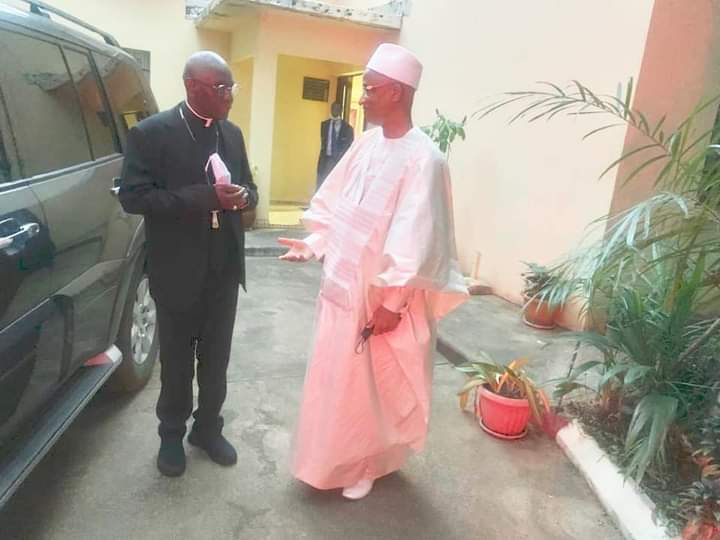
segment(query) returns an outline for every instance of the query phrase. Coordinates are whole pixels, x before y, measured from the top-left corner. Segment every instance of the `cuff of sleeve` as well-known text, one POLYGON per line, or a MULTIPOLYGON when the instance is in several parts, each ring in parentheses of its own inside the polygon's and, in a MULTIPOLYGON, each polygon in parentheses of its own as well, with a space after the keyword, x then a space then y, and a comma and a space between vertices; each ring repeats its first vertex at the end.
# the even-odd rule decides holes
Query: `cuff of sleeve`
POLYGON ((412 293, 412 288, 396 287, 392 287, 386 289, 382 304, 385 309, 397 313, 403 311, 407 306, 410 297, 412 293))
POLYGON ((323 235, 319 233, 312 233, 302 241, 311 249, 317 260, 321 259, 324 254, 325 246, 325 239, 323 235))

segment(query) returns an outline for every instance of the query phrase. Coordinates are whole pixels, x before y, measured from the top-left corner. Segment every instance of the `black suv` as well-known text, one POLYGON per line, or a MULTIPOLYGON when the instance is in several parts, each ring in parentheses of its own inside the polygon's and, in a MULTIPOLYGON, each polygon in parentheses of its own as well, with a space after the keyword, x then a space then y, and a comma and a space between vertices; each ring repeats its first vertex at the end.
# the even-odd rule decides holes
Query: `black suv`
POLYGON ((0 507, 105 381, 119 389, 138 390, 149 380, 158 352, 156 316, 145 273, 145 235, 141 218, 124 213, 116 197, 127 130, 158 108, 140 67, 111 36, 39 1, 14 0, 13 7, 0 1, 0 507))

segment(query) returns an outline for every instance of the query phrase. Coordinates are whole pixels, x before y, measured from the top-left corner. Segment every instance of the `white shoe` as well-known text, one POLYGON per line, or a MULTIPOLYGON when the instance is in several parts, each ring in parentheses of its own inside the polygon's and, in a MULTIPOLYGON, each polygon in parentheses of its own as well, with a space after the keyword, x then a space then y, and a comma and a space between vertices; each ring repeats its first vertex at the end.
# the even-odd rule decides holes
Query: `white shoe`
POLYGON ((373 487, 374 481, 372 480, 367 480, 363 479, 354 485, 353 486, 344 488, 342 492, 343 497, 352 500, 358 500, 363 498, 369 494, 373 487))

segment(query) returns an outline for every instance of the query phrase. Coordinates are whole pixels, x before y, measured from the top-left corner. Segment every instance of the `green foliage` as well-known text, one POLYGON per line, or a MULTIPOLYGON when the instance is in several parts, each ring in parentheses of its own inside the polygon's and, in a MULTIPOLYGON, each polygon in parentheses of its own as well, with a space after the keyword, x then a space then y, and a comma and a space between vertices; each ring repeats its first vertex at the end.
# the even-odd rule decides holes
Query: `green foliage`
POLYGON ((703 479, 695 482, 679 496, 675 502, 680 514, 684 516, 687 520, 698 520, 702 522, 715 523, 720 523, 720 485, 717 480, 703 479))
POLYGON ((510 92, 475 114, 479 119, 509 107, 519 107, 509 122, 550 120, 562 114, 597 120, 584 139, 621 126, 638 132, 642 141, 612 162, 600 174, 601 178, 625 163, 628 172, 618 180, 626 184, 651 173, 657 193, 620 214, 604 216, 592 223, 586 241, 556 265, 546 270, 557 278, 542 287, 544 299, 560 305, 572 299, 581 303, 582 313, 598 324, 599 331, 581 333, 574 336, 580 343, 598 350, 603 358, 579 365, 556 387, 556 395, 563 395, 581 388, 593 388, 600 394, 601 402, 618 414, 629 407, 633 414, 625 437, 624 460, 626 474, 642 479, 649 467, 663 467, 670 432, 676 427, 692 430, 701 415, 706 414, 714 397, 713 385, 718 379, 716 333, 720 327, 716 298, 720 297, 720 134, 703 126, 720 101, 720 95, 705 101, 676 126, 667 126, 666 117, 651 120, 633 105, 634 87, 632 78, 619 96, 600 95, 576 80, 566 88, 543 82, 541 90, 510 92))
POLYGON ((615 396, 608 402, 619 408, 624 401, 632 408, 633 414, 625 443, 626 472, 640 480, 650 465, 664 466, 665 447, 670 427, 676 424, 693 425, 695 415, 706 410, 712 401, 712 388, 707 382, 717 378, 719 372, 714 357, 716 344, 708 340, 691 355, 685 355, 711 328, 714 320, 698 319, 692 309, 700 289, 703 264, 701 263, 689 270, 677 286, 672 272, 663 275, 663 267, 657 267, 643 288, 622 285, 608 306, 608 320, 604 334, 590 331, 574 334, 573 339, 600 352, 603 360, 595 360, 578 365, 567 379, 561 380, 556 389, 556 396, 565 395, 581 387, 590 387, 579 382, 589 371, 596 374, 595 390, 602 396, 615 396))
POLYGON ((522 273, 524 283, 522 293, 527 299, 537 299, 541 301, 547 300, 547 296, 558 286, 559 280, 552 270, 546 266, 531 262, 523 262, 528 269, 522 273))
POLYGON ((708 416, 704 416, 698 427, 697 434, 697 440, 695 443, 696 450, 695 455, 702 457, 707 464, 715 464, 715 469, 705 471, 706 476, 720 477, 720 415, 714 414, 708 416))
POLYGON ((549 403, 544 393, 530 378, 522 367, 528 362, 524 359, 514 360, 507 365, 497 363, 484 353, 480 353, 485 361, 467 363, 457 367, 458 370, 468 375, 469 379, 459 392, 463 402, 471 390, 479 386, 485 386, 493 393, 513 399, 527 399, 534 419, 538 424, 542 424, 542 418, 549 409, 549 403))
POLYGON ((467 115, 459 122, 452 121, 443 115, 436 108, 436 119, 432 125, 420 127, 439 147, 442 152, 449 158, 451 147, 457 137, 464 141, 466 137, 465 127, 467 120, 467 115))

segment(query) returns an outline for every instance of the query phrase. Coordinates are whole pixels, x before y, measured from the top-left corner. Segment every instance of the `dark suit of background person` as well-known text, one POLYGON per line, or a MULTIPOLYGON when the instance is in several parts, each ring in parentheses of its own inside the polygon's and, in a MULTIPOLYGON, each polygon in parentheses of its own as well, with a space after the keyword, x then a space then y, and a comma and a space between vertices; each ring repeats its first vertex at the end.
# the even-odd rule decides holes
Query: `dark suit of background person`
POLYGON ((320 131, 321 137, 321 145, 317 169, 317 188, 319 189, 322 183, 352 144, 354 139, 354 132, 352 126, 344 120, 340 118, 341 106, 335 102, 332 107, 332 115, 333 117, 322 122, 320 131))

